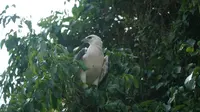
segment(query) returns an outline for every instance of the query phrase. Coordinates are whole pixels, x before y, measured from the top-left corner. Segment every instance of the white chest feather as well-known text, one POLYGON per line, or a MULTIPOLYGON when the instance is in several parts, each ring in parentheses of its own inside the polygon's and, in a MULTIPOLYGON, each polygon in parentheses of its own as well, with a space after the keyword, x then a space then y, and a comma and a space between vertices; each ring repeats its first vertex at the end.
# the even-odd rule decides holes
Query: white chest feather
POLYGON ((84 61, 86 66, 89 68, 93 68, 100 67, 101 69, 104 59, 104 55, 103 55, 101 47, 97 46, 91 46, 93 45, 89 46, 89 47, 86 53, 83 58, 84 61))

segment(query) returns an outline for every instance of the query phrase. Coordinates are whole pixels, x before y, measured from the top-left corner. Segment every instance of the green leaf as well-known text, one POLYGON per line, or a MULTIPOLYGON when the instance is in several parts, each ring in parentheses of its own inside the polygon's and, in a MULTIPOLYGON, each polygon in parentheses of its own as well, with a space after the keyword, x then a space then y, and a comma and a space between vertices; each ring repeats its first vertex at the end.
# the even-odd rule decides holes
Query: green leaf
POLYGON ((194 68, 193 72, 195 76, 199 76, 200 72, 200 66, 198 66, 194 68))
POLYGON ((139 84, 138 79, 137 80, 134 76, 133 78, 133 81, 135 88, 139 88, 139 84))
POLYGON ((119 85, 117 84, 109 84, 107 89, 109 89, 107 90, 111 93, 115 93, 114 92, 119 89, 119 85))
POLYGON ((73 18, 75 17, 69 17, 65 18, 61 21, 66 22, 70 22, 75 19, 73 18))
POLYGON ((200 88, 200 76, 198 76, 197 80, 197 84, 200 88))
POLYGON ((183 50, 186 45, 187 44, 181 44, 180 48, 179 49, 181 52, 183 50))
POLYGON ((172 110, 172 112, 176 112, 180 110, 186 106, 187 105, 176 105, 172 110))
MULTIPOLYGON (((6 13, 6 10, 3 10, 0 15, 4 15, 2 14, 6 13)), ((1 21, 0 20, 0 23, 1 25, 1 21)), ((3 18, 0 19, 1 20, 3 18)))
POLYGON ((19 29, 20 28, 24 27, 22 25, 18 25, 19 29))
POLYGON ((58 101, 56 97, 52 94, 51 96, 52 104, 53 108, 56 109, 57 109, 58 103, 58 101))
POLYGON ((139 88, 139 82, 137 78, 130 74, 123 74, 123 76, 127 82, 131 82, 129 81, 133 82, 133 83, 135 87, 135 88, 139 88))
POLYGON ((160 84, 159 82, 156 86, 156 90, 157 90, 165 84, 162 82, 160 84))
POLYGON ((24 109, 25 111, 34 112, 34 109, 32 99, 28 98, 25 103, 24 105, 24 109))
POLYGON ((133 67, 133 72, 135 76, 136 74, 136 76, 140 74, 140 66, 136 65, 133 67))
POLYGON ((40 51, 42 52, 46 52, 47 46, 45 42, 46 41, 42 41, 40 47, 40 51))
POLYGON ((181 68, 181 66, 177 66, 176 68, 175 66, 175 73, 181 73, 182 66, 181 68))
POLYGON ((6 21, 6 25, 10 23, 11 18, 8 18, 7 23, 6 21))
POLYGON ((198 41, 197 44, 200 48, 200 41, 198 41))
POLYGON ((16 5, 14 4, 13 3, 12 7, 16 8, 16 5))
POLYGON ((54 12, 57 14, 62 14, 62 12, 56 11, 54 12))
POLYGON ((1 46, 1 50, 2 48, 5 43, 5 39, 2 39, 1 41, 0 48, 1 46))
POLYGON ((83 61, 77 61, 79 66, 80 66, 83 71, 86 71, 88 69, 85 65, 83 61))
POLYGON ((106 103, 104 106, 107 111, 111 112, 115 112, 120 109, 120 110, 123 109, 124 111, 122 112, 128 112, 125 107, 125 106, 121 100, 117 100, 113 102, 111 102, 111 101, 106 103))
POLYGON ((76 16, 76 19, 79 14, 78 9, 76 5, 74 5, 74 7, 72 9, 72 13, 74 16, 75 18, 76 16))
POLYGON ((7 18, 9 17, 7 15, 4 19, 3 17, 3 27, 5 28, 7 18))
POLYGON ((186 50, 186 52, 191 53, 195 52, 194 51, 194 48, 192 47, 187 47, 186 50))
POLYGON ((26 20, 25 23, 28 27, 29 31, 32 32, 32 22, 28 20, 26 20))
POLYGON ((6 5, 5 9, 8 9, 9 7, 10 6, 6 5))
MULTIPOLYGON (((15 23, 17 18, 21 18, 15 14, 14 14, 11 18, 14 23, 15 23)), ((18 24, 18 26, 19 26, 19 25, 18 24)))
POLYGON ((144 107, 149 105, 155 101, 153 100, 148 100, 143 102, 142 103, 141 101, 140 106, 144 107))
POLYGON ((178 90, 181 92, 184 92, 184 87, 182 86, 180 86, 178 90))

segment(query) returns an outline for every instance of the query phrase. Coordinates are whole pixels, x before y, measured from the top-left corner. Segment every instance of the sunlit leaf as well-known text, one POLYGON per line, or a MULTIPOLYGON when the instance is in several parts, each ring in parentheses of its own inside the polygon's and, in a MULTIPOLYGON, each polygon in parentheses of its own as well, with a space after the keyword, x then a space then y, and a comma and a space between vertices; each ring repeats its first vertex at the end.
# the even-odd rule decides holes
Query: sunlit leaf
POLYGON ((196 85, 195 82, 196 84, 195 77, 193 77, 193 71, 185 80, 184 84, 187 89, 191 90, 195 89, 196 85))
POLYGON ((190 53, 194 52, 194 48, 192 47, 187 47, 186 50, 186 52, 190 53))

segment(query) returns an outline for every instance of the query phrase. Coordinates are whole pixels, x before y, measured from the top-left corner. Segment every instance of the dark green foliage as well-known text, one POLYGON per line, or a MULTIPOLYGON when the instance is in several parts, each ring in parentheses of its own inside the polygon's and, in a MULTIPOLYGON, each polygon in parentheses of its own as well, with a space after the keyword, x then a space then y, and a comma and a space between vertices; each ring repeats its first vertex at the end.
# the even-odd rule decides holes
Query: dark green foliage
POLYGON ((38 25, 44 29, 41 33, 35 34, 31 21, 27 20, 16 15, 9 16, 5 16, 7 7, 0 14, 0 22, 4 27, 12 21, 21 21, 19 25, 19 30, 24 23, 30 31, 25 37, 19 37, 19 32, 11 30, 1 42, 1 47, 5 45, 10 55, 9 65, 7 69, 1 76, 0 84, 1 84, 4 99, 11 98, 7 104, 1 106, 0 111, 17 112, 49 112, 53 111, 86 112, 164 112, 168 111, 175 112, 187 112, 191 111, 195 112, 200 111, 200 78, 199 74, 200 70, 200 3, 198 0, 183 0, 179 1, 175 0, 101 0, 79 0, 79 6, 75 5, 72 10, 73 17, 67 17, 64 12, 55 12, 47 18, 42 19, 38 25), (109 57, 109 72, 107 76, 98 88, 91 86, 87 89, 81 89, 81 83, 78 77, 79 67, 85 68, 80 61, 73 61, 74 54, 73 49, 81 44, 80 40, 89 34, 95 34, 100 36, 104 42, 105 52, 109 57))

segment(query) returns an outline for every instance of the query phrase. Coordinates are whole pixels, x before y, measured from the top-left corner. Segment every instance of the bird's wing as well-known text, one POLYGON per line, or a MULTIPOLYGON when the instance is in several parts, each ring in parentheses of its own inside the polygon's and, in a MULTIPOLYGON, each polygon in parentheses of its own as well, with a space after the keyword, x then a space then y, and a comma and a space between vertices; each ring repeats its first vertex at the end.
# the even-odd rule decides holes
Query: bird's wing
POLYGON ((107 54, 104 58, 104 61, 102 66, 100 75, 99 76, 93 83, 93 84, 98 86, 99 83, 103 80, 106 75, 108 71, 108 58, 107 54))
POLYGON ((108 62, 109 60, 107 54, 104 58, 103 71, 103 75, 104 73, 103 77, 107 74, 108 70, 108 62))
MULTIPOLYGON (((83 62, 84 58, 85 54, 86 54, 87 48, 82 48, 74 57, 74 61, 77 60, 82 60, 83 62)), ((85 73, 87 72, 81 69, 80 72, 80 78, 85 85, 86 81, 86 76, 87 74, 85 73)))
POLYGON ((82 59, 85 54, 87 50, 87 48, 83 48, 75 55, 74 60, 82 60, 82 59))

